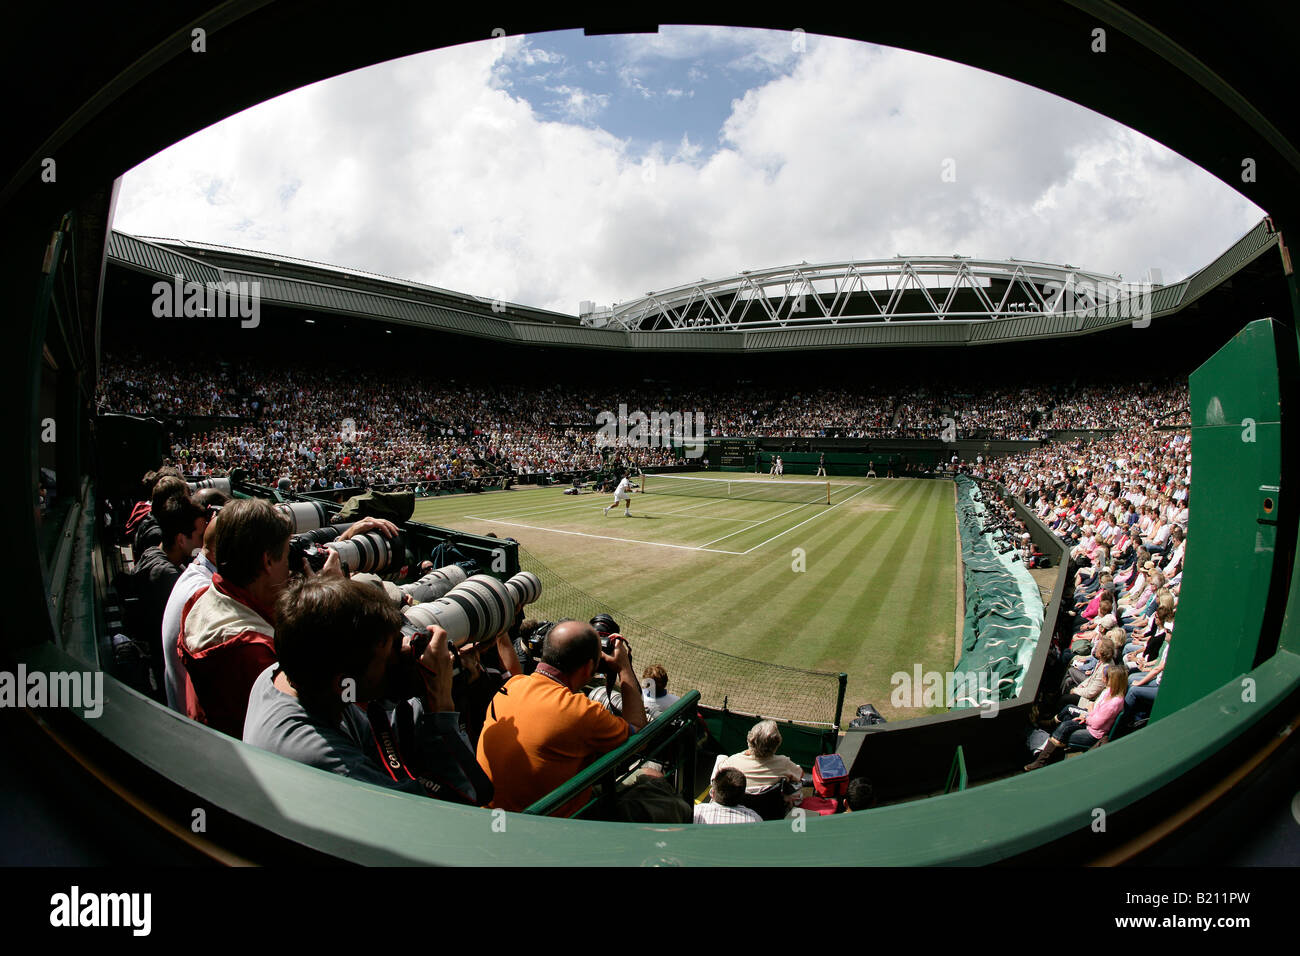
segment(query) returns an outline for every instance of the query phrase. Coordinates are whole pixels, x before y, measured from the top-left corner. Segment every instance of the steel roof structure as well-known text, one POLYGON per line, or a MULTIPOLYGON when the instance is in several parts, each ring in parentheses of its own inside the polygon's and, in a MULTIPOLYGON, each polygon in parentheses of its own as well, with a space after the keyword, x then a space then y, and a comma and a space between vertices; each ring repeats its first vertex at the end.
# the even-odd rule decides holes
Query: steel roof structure
POLYGON ((607 312, 583 316, 584 323, 597 327, 609 324, 632 331, 662 328, 684 331, 705 328, 785 328, 791 326, 829 328, 842 323, 870 321, 959 321, 1000 319, 1029 312, 1052 315, 1079 312, 1086 314, 1108 304, 1138 307, 1150 302, 1151 284, 1125 283, 1120 276, 1089 272, 1073 266, 1018 260, 975 259, 956 255, 944 257, 906 257, 784 266, 758 271, 745 270, 729 278, 685 284, 620 305, 607 312), (969 291, 968 301, 962 302, 961 292, 969 291))
POLYGON ((1180 282, 1154 287, 1070 266, 1018 260, 923 257, 792 266, 742 273, 728 279, 684 285, 625 304, 606 315, 571 316, 394 278, 209 244, 141 239, 115 230, 109 235, 107 259, 110 264, 160 278, 208 283, 257 283, 262 303, 386 322, 517 344, 643 351, 746 352, 839 348, 985 345, 1091 333, 1175 314, 1271 250, 1281 250, 1279 231, 1267 217, 1207 266, 1180 282))

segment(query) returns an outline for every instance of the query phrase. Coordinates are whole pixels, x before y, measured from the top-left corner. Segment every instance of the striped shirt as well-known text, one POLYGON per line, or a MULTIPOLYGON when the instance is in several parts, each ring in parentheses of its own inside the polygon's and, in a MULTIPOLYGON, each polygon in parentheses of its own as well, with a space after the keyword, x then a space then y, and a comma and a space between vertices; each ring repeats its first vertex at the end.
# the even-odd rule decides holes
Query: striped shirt
POLYGON ((762 822, 762 818, 755 812, 746 807, 738 806, 731 807, 711 802, 695 805, 693 819, 694 824, 717 824, 758 823, 762 822))

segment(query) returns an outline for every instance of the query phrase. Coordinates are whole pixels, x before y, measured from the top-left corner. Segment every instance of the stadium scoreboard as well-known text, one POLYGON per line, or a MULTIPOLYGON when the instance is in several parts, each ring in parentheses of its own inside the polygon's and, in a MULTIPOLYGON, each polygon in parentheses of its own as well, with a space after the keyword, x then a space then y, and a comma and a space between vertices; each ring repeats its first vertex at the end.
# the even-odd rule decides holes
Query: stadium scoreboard
POLYGON ((754 457, 758 449, 758 439, 723 439, 718 443, 719 467, 724 468, 736 468, 747 469, 753 467, 754 457))

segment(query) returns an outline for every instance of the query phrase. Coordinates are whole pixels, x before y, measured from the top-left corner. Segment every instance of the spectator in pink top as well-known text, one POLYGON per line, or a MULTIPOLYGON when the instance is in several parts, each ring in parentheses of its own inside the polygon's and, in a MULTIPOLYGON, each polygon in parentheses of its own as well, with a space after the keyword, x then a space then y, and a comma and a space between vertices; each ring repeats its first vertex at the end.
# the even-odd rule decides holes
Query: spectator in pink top
POLYGON ((1056 729, 1036 759, 1024 767, 1025 772, 1039 769, 1048 763, 1057 751, 1062 751, 1067 746, 1091 747, 1109 732, 1122 708, 1128 688, 1128 676, 1124 668, 1112 667, 1107 675, 1107 687, 1086 715, 1062 722, 1056 729))

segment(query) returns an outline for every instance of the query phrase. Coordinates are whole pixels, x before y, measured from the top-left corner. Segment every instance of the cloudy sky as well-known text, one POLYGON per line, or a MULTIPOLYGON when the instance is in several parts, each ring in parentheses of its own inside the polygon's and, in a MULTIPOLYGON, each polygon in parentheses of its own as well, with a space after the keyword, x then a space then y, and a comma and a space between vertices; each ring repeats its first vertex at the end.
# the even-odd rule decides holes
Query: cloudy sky
POLYGON ((1098 114, 1005 78, 918 54, 831 38, 728 28, 664 28, 658 36, 585 37, 578 31, 496 39, 405 58, 306 87, 241 113, 160 153, 124 177, 114 227, 129 233, 212 242, 325 262, 574 314, 582 298, 606 305, 690 281, 783 264, 904 254, 1024 258, 1066 263, 1139 281, 1152 266, 1173 282, 1205 265, 1257 222, 1264 212, 1179 155, 1098 114))

